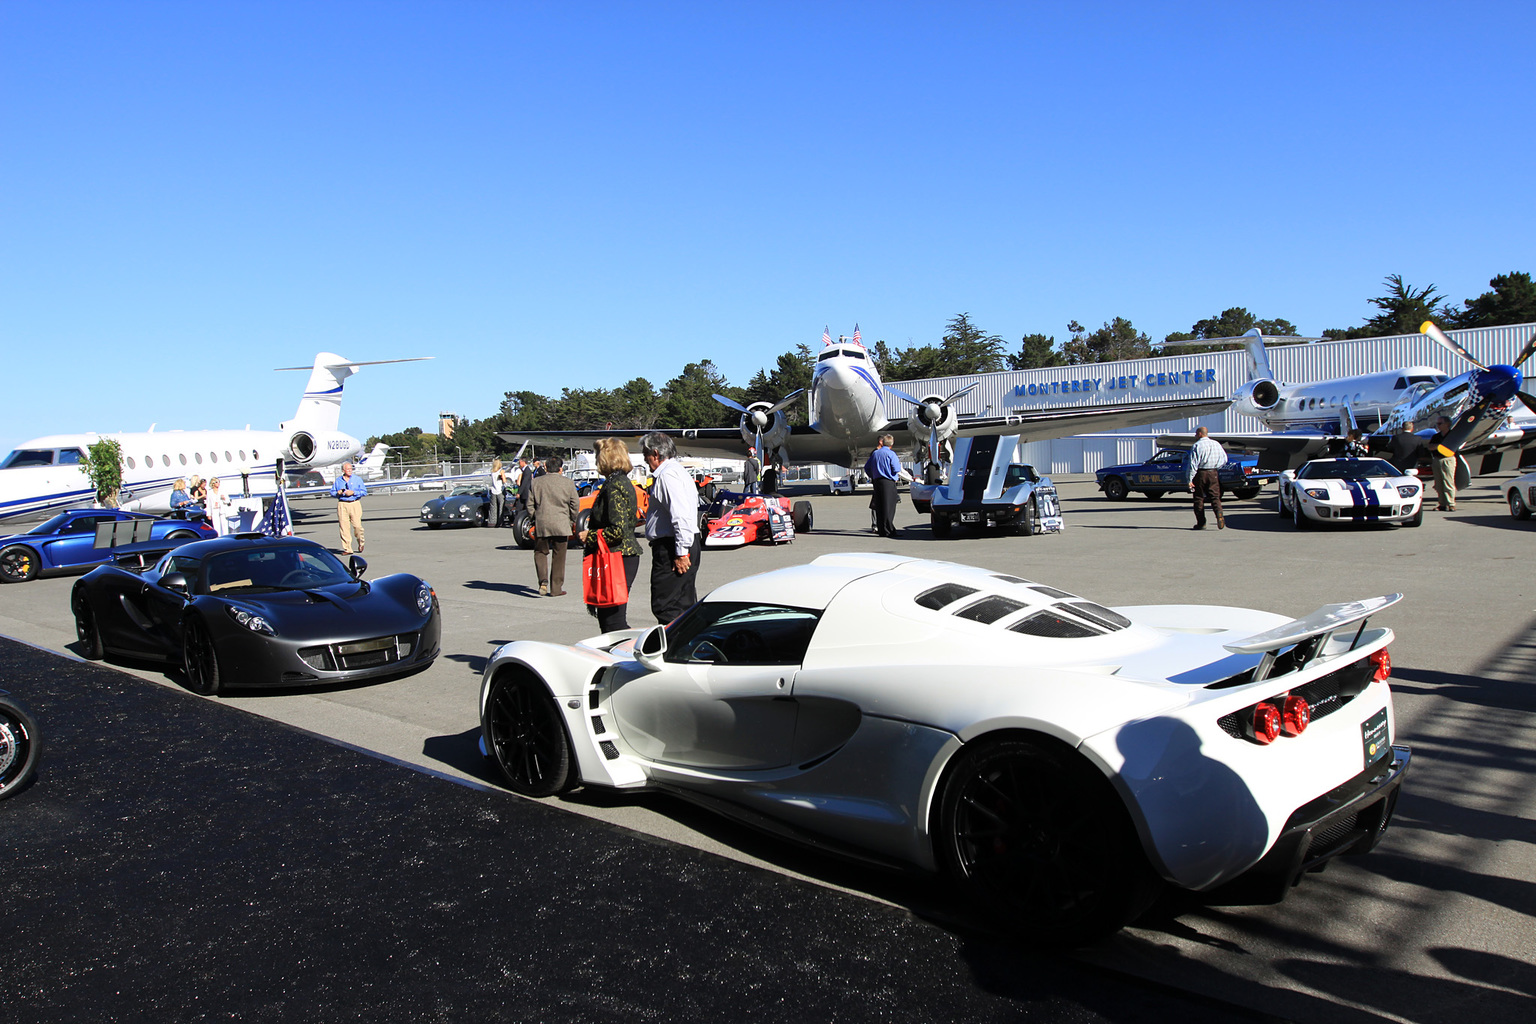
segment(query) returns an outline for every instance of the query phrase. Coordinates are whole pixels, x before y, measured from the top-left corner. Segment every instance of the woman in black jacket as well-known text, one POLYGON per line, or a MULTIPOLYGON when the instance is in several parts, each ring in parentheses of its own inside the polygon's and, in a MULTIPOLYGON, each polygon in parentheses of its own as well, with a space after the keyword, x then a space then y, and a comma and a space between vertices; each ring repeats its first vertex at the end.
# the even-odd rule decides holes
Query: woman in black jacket
MULTIPOLYGON (((603 438, 596 443, 596 466, 604 478, 590 509, 587 528, 581 535, 586 554, 598 551, 598 535, 603 537, 610 551, 618 551, 622 556, 627 585, 632 588, 642 553, 634 537, 637 500, 635 487, 629 478, 631 463, 626 446, 616 438, 603 438)), ((629 629, 626 603, 607 607, 588 605, 589 612, 597 618, 601 633, 629 629)))

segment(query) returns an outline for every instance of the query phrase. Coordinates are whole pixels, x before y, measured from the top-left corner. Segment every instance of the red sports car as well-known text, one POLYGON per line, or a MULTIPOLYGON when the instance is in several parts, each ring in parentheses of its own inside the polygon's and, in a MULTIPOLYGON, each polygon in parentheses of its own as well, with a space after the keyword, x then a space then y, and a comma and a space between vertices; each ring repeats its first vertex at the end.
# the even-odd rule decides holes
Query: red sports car
POLYGON ((702 514, 706 533, 704 546, 714 548, 739 547, 758 542, 786 543, 793 541, 796 533, 810 530, 814 521, 810 501, 794 501, 783 497, 759 495, 743 495, 719 491, 715 500, 702 514))

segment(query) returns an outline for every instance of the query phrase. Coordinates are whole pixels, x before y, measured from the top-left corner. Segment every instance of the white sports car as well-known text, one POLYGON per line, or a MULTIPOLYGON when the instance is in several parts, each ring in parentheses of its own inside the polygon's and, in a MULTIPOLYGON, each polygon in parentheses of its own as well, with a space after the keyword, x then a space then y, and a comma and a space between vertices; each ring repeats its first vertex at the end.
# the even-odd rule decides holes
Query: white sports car
POLYGON ((1531 518, 1533 508, 1536 508, 1536 472, 1524 474, 1509 481, 1505 486, 1506 495, 1510 512, 1513 518, 1519 520, 1527 520, 1531 518))
POLYGON ((1390 523, 1413 527, 1422 524, 1424 487, 1414 470, 1405 473, 1381 458, 1326 458, 1311 460, 1296 470, 1284 470, 1278 483, 1278 510, 1280 515, 1290 517, 1298 529, 1308 529, 1315 523, 1340 521, 1390 523))
POLYGON ((482 747, 518 793, 548 796, 577 786, 666 789, 758 826, 857 856, 952 874, 972 897, 1038 942, 1083 942, 1113 931, 1144 909, 1163 882, 1228 902, 1276 902, 1302 875, 1338 854, 1367 852, 1386 831, 1410 754, 1393 741, 1388 630, 1365 622, 1401 595, 1329 606, 1300 619, 1240 608, 1175 605, 1109 609, 1054 588, 979 568, 882 554, 834 554, 721 586, 666 627, 602 635, 571 646, 519 640, 500 647, 485 670, 481 695, 482 747))

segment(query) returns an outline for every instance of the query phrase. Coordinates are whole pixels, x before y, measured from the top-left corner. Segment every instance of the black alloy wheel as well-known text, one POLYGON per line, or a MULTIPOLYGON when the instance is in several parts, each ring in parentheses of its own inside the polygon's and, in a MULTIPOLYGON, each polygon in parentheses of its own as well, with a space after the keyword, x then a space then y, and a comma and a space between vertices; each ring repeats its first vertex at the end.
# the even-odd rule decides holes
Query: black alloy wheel
POLYGON ((1128 488, 1125 480, 1118 476, 1110 476, 1104 480, 1103 490, 1107 499, 1117 501, 1124 500, 1128 494, 1128 488))
POLYGON ((16 543, 0 550, 0 581, 11 583, 29 581, 37 576, 40 566, 39 555, 32 548, 16 543))
POLYGON ((188 686, 195 693, 210 696, 217 694, 220 690, 221 680, 217 656, 212 637, 206 625, 199 618, 190 618, 185 622, 183 640, 183 668, 188 686))
POLYGON ((7 699, 0 697, 0 800, 23 787, 36 766, 39 748, 37 728, 30 716, 23 708, 7 699))
POLYGON ((75 613, 77 636, 83 658, 93 661, 102 659, 104 655, 104 647, 93 609, 84 597, 80 595, 75 602, 75 613))
POLYGON ((1078 945, 1101 938, 1128 923, 1150 904, 1158 883, 1146 861, 1128 814, 1104 775, 1075 752, 1020 738, 973 742, 958 755, 945 778, 935 836, 941 863, 964 887, 976 906, 1012 926, 1030 943, 1045 946, 1078 945))
POLYGON ((488 750, 513 791, 526 796, 550 796, 573 788, 579 780, 574 767, 574 756, 559 709, 542 681, 525 671, 505 671, 494 679, 487 702, 484 727, 488 750))

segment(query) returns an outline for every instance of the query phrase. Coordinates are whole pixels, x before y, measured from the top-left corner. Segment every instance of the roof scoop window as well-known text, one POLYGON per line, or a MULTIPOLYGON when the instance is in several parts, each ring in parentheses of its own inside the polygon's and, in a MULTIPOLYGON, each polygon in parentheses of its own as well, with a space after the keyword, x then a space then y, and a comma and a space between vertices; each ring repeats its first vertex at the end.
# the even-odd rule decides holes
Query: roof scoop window
POLYGON ((1081 622, 1058 615, 1054 611, 1042 610, 1007 628, 1012 631, 1034 636, 1050 638, 1081 638, 1101 635, 1100 631, 1081 622))
POLYGON ((993 578, 1009 583, 1025 585, 1030 585, 1030 581, 1012 575, 1000 574, 993 574, 993 578))
POLYGON ((1052 587, 1040 585, 1034 585, 1031 589, 1048 597, 1056 599, 1069 599, 1076 596, 1052 587))
POLYGON ((1026 607, 1024 603, 1001 596, 990 596, 970 604, 956 612, 955 616, 986 624, 989 624, 1026 607))
POLYGON ((934 610, 938 610, 962 598, 977 592, 977 588, 951 583, 941 585, 920 593, 915 600, 920 606, 934 610))
POLYGON ((1132 623, 1127 617, 1095 603, 1086 601, 1073 601, 1064 606, 1078 615, 1110 630, 1124 629, 1132 623))

